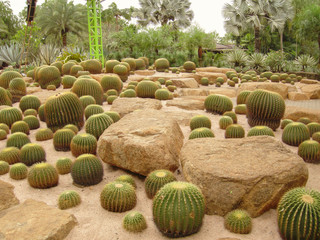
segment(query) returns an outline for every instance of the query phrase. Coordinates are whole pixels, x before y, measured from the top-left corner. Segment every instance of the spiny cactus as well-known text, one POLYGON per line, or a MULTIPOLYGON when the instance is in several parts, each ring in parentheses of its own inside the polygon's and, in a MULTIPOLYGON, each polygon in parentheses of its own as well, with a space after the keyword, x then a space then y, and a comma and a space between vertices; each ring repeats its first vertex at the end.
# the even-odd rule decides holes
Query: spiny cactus
POLYGON ((37 117, 38 113, 37 114, 37 110, 33 109, 28 109, 24 111, 23 114, 25 117, 28 116, 33 116, 37 117))
POLYGON ((113 73, 113 70, 114 66, 118 65, 120 62, 116 60, 108 60, 108 62, 107 60, 105 64, 106 68, 106 73, 113 73))
POLYGON ((106 111, 105 114, 109 116, 110 118, 111 116, 111 120, 112 119, 114 123, 120 120, 121 118, 120 114, 118 112, 112 111, 106 111))
POLYGON ((320 131, 318 132, 317 132, 312 135, 312 139, 320 143, 320 131))
POLYGON ((243 91, 237 96, 237 104, 245 104, 246 102, 247 97, 249 96, 252 91, 245 91, 247 90, 243 91))
POLYGON ((77 79, 76 77, 70 75, 66 75, 62 77, 62 84, 64 89, 72 88, 72 87, 74 83, 77 79))
POLYGON ((245 131, 243 127, 241 125, 237 124, 233 124, 229 125, 226 129, 225 134, 225 138, 244 138, 245 136, 245 131))
POLYGON ((136 233, 137 232, 141 232, 147 228, 146 220, 145 219, 141 212, 136 211, 132 211, 125 215, 125 216, 123 219, 123 226, 125 230, 136 233))
POLYGON ((83 154, 87 153, 92 154, 96 154, 97 142, 96 138, 92 135, 90 134, 85 133, 74 136, 72 139, 70 146, 71 151, 74 156, 77 157, 83 154))
POLYGON ((69 158, 59 158, 56 163, 56 168, 58 172, 58 173, 62 175, 67 174, 71 172, 72 162, 73 161, 69 158))
POLYGON ((72 138, 76 135, 75 134, 72 130, 68 129, 61 129, 56 131, 53 137, 53 144, 56 151, 70 151, 70 146, 72 138))
POLYGON ((115 95, 111 96, 108 96, 107 98, 107 102, 110 106, 118 97, 119 96, 113 96, 115 95))
POLYGON ((70 75, 74 76, 78 76, 77 75, 79 71, 83 71, 84 70, 82 66, 80 65, 75 65, 71 67, 70 71, 70 75))
POLYGON ((298 151, 298 155, 303 158, 303 159, 305 162, 314 163, 319 163, 320 161, 320 143, 316 141, 312 140, 306 140, 299 145, 298 151))
POLYGON ((34 79, 35 75, 34 77, 35 73, 35 69, 31 70, 30 69, 27 73, 27 77, 29 77, 33 79, 34 79))
POLYGON ((209 79, 206 77, 202 77, 200 80, 200 84, 204 86, 208 86, 209 84, 209 79))
POLYGON ((269 136, 273 136, 273 137, 275 136, 273 130, 270 128, 266 126, 256 126, 252 128, 248 131, 247 135, 248 137, 255 136, 264 135, 269 136))
POLYGON ((14 164, 20 162, 21 158, 20 157, 20 149, 19 149, 15 147, 9 147, 2 149, 0 152, 0 160, 2 161, 6 161, 9 165, 14 164))
POLYGON ((102 105, 92 104, 88 106, 87 106, 84 111, 85 117, 87 119, 91 116, 95 114, 103 113, 104 111, 102 107, 100 106, 102 105))
POLYGON ((118 75, 123 82, 124 82, 128 79, 129 71, 127 67, 128 66, 126 66, 122 64, 117 64, 119 65, 114 66, 113 71, 113 73, 118 75))
POLYGON ((44 148, 40 145, 32 143, 27 143, 29 144, 25 144, 21 149, 20 155, 21 159, 21 162, 29 166, 33 165, 34 163, 45 162, 46 160, 46 154, 44 148))
POLYGON ((10 128, 14 122, 22 120, 22 112, 17 108, 13 107, 9 107, 0 110, 0 123, 4 123, 5 124, 10 128))
POLYGON ((273 74, 272 72, 264 72, 259 76, 263 78, 264 78, 264 77, 268 79, 270 79, 273 74))
POLYGON ((54 85, 58 88, 60 86, 61 80, 61 74, 58 68, 54 66, 48 66, 40 69, 37 75, 38 77, 38 81, 42 89, 46 89, 48 85, 54 85))
POLYGON ((145 63, 145 67, 148 68, 149 68, 149 59, 146 57, 139 57, 139 59, 142 59, 145 63))
POLYGON ((136 87, 136 92, 138 97, 145 98, 155 98, 155 93, 158 89, 158 88, 157 84, 151 81, 140 81, 136 87))
POLYGON ((85 71, 89 71, 92 74, 100 74, 102 70, 102 65, 100 61, 96 59, 91 59, 84 61, 84 63, 82 65, 85 71))
POLYGON ((310 138, 310 136, 309 131, 306 125, 302 123, 298 122, 294 122, 289 124, 284 128, 282 135, 282 141, 287 144, 293 146, 299 146, 303 141, 311 139, 310 138))
POLYGON ((29 115, 31 116, 28 116, 24 117, 23 121, 28 124, 30 130, 38 129, 40 127, 40 123, 37 117, 33 116, 29 115))
POLYGON ((173 173, 167 170, 162 169, 160 170, 156 170, 148 174, 147 178, 145 180, 145 190, 148 197, 148 198, 152 199, 156 194, 160 188, 161 188, 166 184, 177 180, 173 174, 173 173))
POLYGON ((44 121, 46 121, 45 118, 44 105, 46 104, 43 104, 39 107, 38 112, 38 113, 40 121, 46 122, 44 121))
POLYGON ((27 166, 25 164, 21 163, 16 163, 12 165, 9 172, 10 178, 14 179, 15 180, 21 180, 27 178, 28 170, 27 166))
POLYGON ((156 71, 160 72, 164 72, 167 69, 169 69, 170 65, 169 61, 165 58, 160 58, 156 60, 154 64, 156 69, 156 71))
POLYGON ((154 94, 155 98, 159 100, 168 100, 169 98, 169 96, 170 92, 166 89, 157 89, 154 94))
POLYGON ((74 207, 80 204, 81 202, 81 198, 79 194, 75 191, 71 190, 67 190, 60 194, 58 200, 58 205, 59 209, 63 210, 66 209, 74 207))
POLYGON ((77 134, 79 130, 78 127, 72 124, 68 124, 64 126, 63 129, 68 129, 72 130, 75 134, 77 134))
POLYGON ((85 127, 86 132, 93 135, 94 135, 98 140, 100 136, 113 122, 112 118, 103 113, 101 114, 97 114, 90 116, 86 122, 85 127))
POLYGON ((223 77, 219 77, 216 79, 216 83, 221 83, 219 84, 223 85, 225 81, 223 77))
POLYGON ((44 110, 47 127, 54 131, 63 127, 68 124, 73 124, 80 128, 84 125, 83 114, 83 109, 80 101, 78 97, 73 93, 69 92, 64 93, 59 93, 48 98, 45 104, 44 110))
POLYGON ((290 123, 291 123, 295 122, 290 119, 283 119, 281 122, 280 128, 283 129, 290 123))
POLYGON ((53 139, 53 133, 51 129, 47 128, 45 129, 41 129, 37 131, 35 137, 37 142, 38 141, 44 141, 48 140, 53 139))
POLYGON ((121 91, 122 87, 122 82, 119 76, 117 75, 105 75, 107 76, 103 76, 101 80, 101 85, 102 87, 104 92, 105 92, 111 89, 114 89, 118 91, 121 91))
POLYGON ((11 80, 9 84, 9 92, 11 93, 12 97, 12 99, 13 103, 18 102, 19 102, 22 97, 26 95, 26 85, 25 81, 21 78, 15 78, 11 80))
POLYGON ((130 66, 130 71, 135 71, 136 69, 136 62, 134 58, 127 58, 123 59, 120 61, 128 63, 130 66))
POLYGON ((307 239, 311 240, 315 240, 319 239, 320 233, 320 193, 316 191, 303 188, 295 188, 285 193, 278 204, 277 211, 278 225, 281 236, 285 239, 290 240, 307 239))
POLYGON ((82 154, 75 160, 72 166, 71 171, 71 175, 73 180, 75 184, 86 186, 95 185, 101 182, 103 177, 103 166, 100 160, 95 156, 91 154, 82 154))
POLYGON ((105 186, 100 195, 100 202, 102 207, 107 210, 113 212, 124 212, 130 210, 134 208, 136 204, 136 195, 134 187, 130 184, 125 182, 112 182, 105 185, 105 186))
POLYGON ((237 209, 228 213, 225 217, 224 222, 225 228, 234 233, 241 234, 247 234, 251 232, 252 226, 252 220, 248 213, 245 210, 237 209))
POLYGON ((270 78, 271 82, 279 82, 280 80, 280 76, 276 75, 272 75, 270 78))
POLYGON ((320 124, 316 122, 312 122, 308 124, 307 125, 310 135, 311 138, 312 136, 315 132, 320 132, 320 124))
POLYGON ((210 129, 211 127, 211 121, 207 116, 201 115, 197 115, 193 117, 192 117, 190 121, 190 129, 193 130, 197 128, 205 127, 210 129))
POLYGON ((172 182, 165 185, 158 191, 153 200, 153 215, 154 221, 159 230, 165 235, 169 237, 184 237, 198 232, 202 224, 202 220, 204 216, 205 208, 205 200, 203 195, 198 187, 190 183, 184 182, 172 182), (179 201, 182 199, 188 199, 188 201, 179 201))
POLYGON ((7 124, 4 123, 0 123, 0 129, 3 130, 8 134, 9 134, 10 130, 7 124))
POLYGON ((70 73, 70 71, 72 67, 73 66, 77 64, 73 62, 68 62, 64 64, 63 63, 62 70, 62 75, 69 75, 70 73))
POLYGON ((206 98, 204 103, 205 107, 205 108, 208 112, 219 113, 217 114, 222 114, 227 111, 231 111, 233 107, 232 101, 227 97, 223 95, 215 94, 211 94, 206 98))
POLYGON ((306 117, 302 117, 298 119, 297 122, 300 122, 306 125, 312 122, 310 119, 311 118, 306 117))
POLYGON ((136 91, 132 89, 128 89, 123 92, 123 97, 132 98, 137 97, 136 91))
POLYGON ((201 138, 214 137, 215 137, 213 131, 211 129, 204 127, 200 128, 197 128, 193 130, 192 131, 189 136, 189 139, 201 138))
POLYGON ((0 75, 0 87, 5 88, 3 89, 7 89, 9 86, 10 81, 15 78, 22 78, 22 75, 19 73, 15 71, 6 71, 1 74, 0 75))
POLYGON ((62 73, 62 69, 63 63, 62 61, 57 61, 53 63, 49 66, 54 66, 58 68, 60 72, 61 73, 62 73))
POLYGON ((244 104, 240 104, 236 106, 235 107, 235 113, 238 114, 242 115, 246 115, 247 111, 246 105, 244 104))
POLYGON ((19 105, 19 107, 22 111, 23 112, 28 109, 34 109, 38 111, 38 107, 39 108, 41 104, 40 100, 37 96, 31 95, 26 95, 21 98, 19 105))
POLYGON ((88 106, 92 104, 96 104, 96 102, 94 98, 92 96, 88 95, 83 95, 85 96, 82 96, 79 98, 82 106, 83 106, 83 110, 84 109, 88 106))
POLYGON ((191 73, 192 71, 196 69, 196 64, 194 62, 188 61, 184 63, 183 66, 183 67, 186 71, 187 72, 191 73))
POLYGON ((31 168, 28 174, 28 182, 31 187, 41 189, 50 188, 58 185, 59 177, 58 173, 54 166, 53 166, 48 163, 35 163, 31 168))
POLYGON ((7 138, 7 134, 5 130, 0 129, 0 140, 3 140, 7 138))
POLYGON ((103 90, 101 86, 96 80, 83 78, 79 78, 73 85, 72 89, 70 90, 74 93, 79 97, 86 95, 90 95, 93 96, 96 102, 96 104, 102 105, 103 101, 103 90))
POLYGON ((231 111, 228 111, 224 113, 223 116, 228 116, 232 118, 234 124, 235 123, 236 125, 237 121, 237 114, 236 116, 235 112, 231 111))
POLYGON ((8 163, 5 161, 0 161, 0 175, 3 175, 9 172, 10 167, 8 163))
POLYGON ((21 149, 25 144, 30 143, 30 140, 26 134, 21 132, 17 132, 10 135, 7 141, 6 147, 18 147, 16 148, 21 149))
POLYGON ((233 121, 231 117, 229 116, 222 116, 219 121, 219 125, 220 129, 224 129, 225 130, 228 126, 233 124, 233 121))
POLYGON ((130 184, 135 188, 136 188, 136 184, 132 176, 128 175, 122 175, 118 177, 115 179, 115 182, 125 182, 130 184))
POLYGON ((144 60, 142 59, 134 59, 136 66, 135 70, 144 70, 146 69, 146 65, 144 60))
POLYGON ((49 91, 55 91, 56 90, 56 86, 54 85, 49 85, 45 88, 49 91))

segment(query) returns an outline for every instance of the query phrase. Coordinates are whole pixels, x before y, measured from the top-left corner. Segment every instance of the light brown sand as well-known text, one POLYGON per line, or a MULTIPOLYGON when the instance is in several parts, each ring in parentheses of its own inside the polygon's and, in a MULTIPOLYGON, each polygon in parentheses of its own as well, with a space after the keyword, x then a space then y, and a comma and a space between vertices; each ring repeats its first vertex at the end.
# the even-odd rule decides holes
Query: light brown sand
MULTIPOLYGON (((127 172, 104 163, 104 177, 102 182, 94 186, 83 188, 79 188, 73 185, 71 175, 60 175, 59 186, 44 190, 35 189, 29 186, 26 180, 17 181, 10 178, 8 174, 0 176, 0 179, 15 185, 15 193, 21 203, 30 198, 43 201, 52 206, 57 207, 57 199, 60 193, 66 190, 75 190, 79 192, 82 199, 82 204, 72 209, 64 210, 75 215, 79 223, 71 232, 66 239, 114 240, 118 239, 120 240, 143 239, 148 240, 167 239, 157 229, 152 219, 152 200, 148 199, 144 191, 144 177, 139 176, 131 173, 133 175, 137 185, 137 204, 134 209, 142 212, 146 218, 148 227, 145 231, 139 234, 134 234, 126 232, 122 227, 122 220, 126 213, 115 213, 104 210, 100 205, 99 196, 105 184, 114 180, 117 176, 129 173, 127 172)), ((198 233, 182 239, 207 239, 214 240, 227 237, 245 240, 281 240, 277 227, 277 218, 275 210, 271 210, 257 218, 253 219, 253 228, 251 233, 247 235, 232 234, 223 227, 223 217, 205 215, 202 228, 198 233)), ((52 140, 41 142, 35 141, 35 132, 38 130, 32 130, 30 136, 32 142, 40 144, 45 148, 47 155, 47 162, 54 164, 59 157, 68 157, 74 159, 70 152, 58 152, 54 150, 52 140)), ((320 165, 308 164, 309 178, 307 187, 320 191, 320 165)), ((203 111, 196 111, 200 113, 209 116, 212 121, 212 129, 217 139, 224 139, 224 130, 219 129, 218 122, 221 116, 217 115, 208 114, 203 111)), ((244 115, 238 115, 238 123, 245 127, 247 133, 249 127, 244 115)), ((181 126, 186 142, 190 133, 189 126, 181 126)), ((43 91, 33 94, 45 97, 54 94, 54 92, 43 91)), ((165 107, 165 102, 163 102, 164 109, 175 111, 186 111, 175 107, 165 107)), ((278 129, 275 134, 278 139, 281 139, 282 130, 278 129)), ((0 149, 5 148, 6 140, 0 141, 0 149)), ((103 108, 108 111, 111 106, 104 103, 103 108)), ((179 180, 184 180, 182 174, 175 174, 179 180)), ((297 152, 297 148, 288 146, 293 152, 297 152)), ((41 128, 45 128, 46 124, 41 121, 41 128)), ((80 132, 84 132, 83 128, 80 132)))

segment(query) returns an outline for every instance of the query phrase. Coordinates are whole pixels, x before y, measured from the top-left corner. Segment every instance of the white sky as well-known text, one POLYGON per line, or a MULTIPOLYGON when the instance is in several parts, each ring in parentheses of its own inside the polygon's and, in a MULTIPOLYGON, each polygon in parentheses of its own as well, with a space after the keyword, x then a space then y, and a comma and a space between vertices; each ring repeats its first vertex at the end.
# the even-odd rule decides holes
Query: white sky
MULTIPOLYGON (((194 18, 193 22, 196 23, 207 32, 216 31, 220 34, 221 37, 224 36, 225 32, 223 25, 224 19, 221 13, 223 5, 228 2, 231 2, 231 0, 190 0, 191 4, 192 2, 191 8, 194 12, 194 18)), ((104 10, 114 1, 120 9, 125 8, 132 6, 139 8, 140 6, 138 0, 106 0, 102 3, 104 10)), ((26 6, 26 0, 9 0, 12 9, 16 15, 26 6)), ((85 3, 85 0, 74 0, 74 3, 85 3)), ((38 0, 38 4, 42 4, 45 0, 38 0)))

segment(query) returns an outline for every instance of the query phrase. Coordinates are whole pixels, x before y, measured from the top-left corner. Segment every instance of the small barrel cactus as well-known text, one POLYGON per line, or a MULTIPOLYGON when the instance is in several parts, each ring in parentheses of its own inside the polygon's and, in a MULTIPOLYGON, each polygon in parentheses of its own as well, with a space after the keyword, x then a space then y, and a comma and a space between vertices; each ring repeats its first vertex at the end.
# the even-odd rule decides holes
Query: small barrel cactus
POLYGON ((70 75, 74 76, 78 76, 77 75, 79 71, 83 71, 84 70, 82 66, 80 65, 75 65, 71 67, 70 71, 70 75))
POLYGON ((46 104, 43 104, 39 107, 38 112, 38 113, 40 121, 45 122, 46 122, 45 118, 44 105, 46 104))
POLYGON ((85 133, 74 136, 72 139, 70 146, 71 151, 74 156, 77 157, 83 154, 87 153, 92 154, 96 154, 97 142, 96 138, 92 135, 90 134, 85 133))
POLYGON ((58 205, 59 209, 63 210, 66 209, 74 207, 80 204, 81 202, 81 198, 79 194, 75 191, 71 190, 67 190, 60 194, 58 200, 58 205))
POLYGON ((97 114, 105 112, 104 111, 101 105, 94 104, 90 104, 92 105, 87 106, 84 111, 85 117, 87 119, 92 115, 97 114))
POLYGON ((101 182, 103 177, 103 166, 100 160, 95 156, 91 154, 83 154, 78 157, 74 162, 71 169, 71 175, 74 182, 74 183, 79 185, 86 186, 95 185, 101 182))
POLYGON ((32 143, 31 143, 24 145, 21 149, 20 155, 21 159, 21 162, 29 166, 33 165, 33 164, 46 161, 46 154, 44 148, 40 145, 32 143))
POLYGON ((136 204, 136 195, 134 187, 130 184, 125 182, 111 182, 105 186, 100 195, 100 202, 102 207, 107 210, 113 212, 124 212, 130 210, 134 208, 136 204))
POLYGON ((46 89, 48 85, 54 85, 58 88, 60 86, 61 80, 61 74, 58 68, 54 66, 45 66, 47 67, 43 67, 38 71, 37 75, 37 79, 42 89, 46 89))
POLYGON ((224 129, 225 130, 228 126, 233 124, 233 121, 231 117, 229 116, 222 116, 219 121, 219 125, 220 129, 224 129))
POLYGON ((272 75, 270 78, 271 82, 279 82, 280 80, 280 76, 276 75, 272 75))
POLYGON ((146 68, 146 64, 144 60, 142 59, 134 59, 136 64, 136 69, 134 70, 145 70, 146 68))
POLYGON ((310 138, 310 136, 309 131, 306 125, 302 123, 298 122, 294 122, 289 124, 284 128, 282 135, 282 141, 287 144, 293 146, 299 146, 303 141, 311 139, 310 138))
POLYGON ((202 77, 200 80, 200 84, 204 86, 208 86, 209 84, 209 79, 206 77, 202 77))
POLYGON ((5 124, 10 128, 14 122, 22 120, 22 112, 17 108, 13 107, 9 107, 0 110, 0 123, 4 123, 5 124))
POLYGON ((183 67, 186 71, 186 72, 190 73, 194 70, 196 70, 196 64, 194 62, 188 61, 184 63, 183 66, 183 67))
POLYGON ((61 73, 62 73, 62 69, 63 63, 62 61, 57 61, 53 63, 49 66, 54 66, 58 68, 60 72, 61 73))
POLYGON ((90 59, 85 61, 81 64, 83 67, 84 71, 88 71, 92 74, 100 74, 102 70, 102 65, 100 61, 96 59, 90 59))
POLYGON ((49 91, 55 91, 56 90, 56 86, 54 85, 49 85, 45 88, 49 91))
POLYGON ((174 92, 177 88, 177 87, 173 85, 169 85, 168 87, 167 85, 167 89, 171 92, 174 92))
POLYGON ((103 89, 104 93, 105 92, 111 89, 114 89, 118 91, 121 91, 122 87, 122 82, 119 76, 117 75, 106 75, 102 77, 101 81, 101 85, 103 89))
POLYGON ((201 138, 214 137, 215 137, 215 136, 212 130, 208 128, 204 127, 200 128, 197 128, 193 130, 192 131, 189 136, 189 139, 201 138))
POLYGON ((85 127, 86 133, 92 134, 93 135, 94 135, 98 140, 100 136, 113 122, 112 118, 103 113, 99 114, 97 114, 90 116, 86 122, 85 127))
POLYGON ((30 131, 29 125, 26 122, 22 121, 18 121, 14 123, 13 123, 11 127, 11 133, 22 132, 28 135, 29 135, 30 131))
POLYGON ((136 91, 132 89, 128 89, 123 92, 123 97, 132 98, 137 97, 136 91))
POLYGON ((129 73, 128 67, 122 64, 117 64, 119 65, 114 66, 113 71, 113 73, 118 75, 122 81, 123 82, 127 81, 129 73))
POLYGON ((298 151, 298 155, 303 158, 303 159, 305 162, 314 163, 319 163, 320 161, 320 143, 316 141, 312 140, 306 140, 299 145, 298 151))
POLYGON ((72 88, 72 87, 74 83, 77 79, 76 77, 70 75, 66 75, 62 77, 62 84, 64 89, 72 88))
POLYGON ((113 70, 114 66, 118 65, 120 62, 117 60, 110 60, 106 61, 105 65, 106 73, 113 73, 113 70))
POLYGON ((26 89, 26 85, 25 81, 21 78, 15 78, 10 81, 9 88, 9 92, 11 93, 12 97, 12 103, 19 102, 22 97, 26 95, 27 91, 26 89))
POLYGON ((111 120, 112 119, 114 123, 120 120, 121 118, 120 114, 118 112, 112 111, 106 111, 105 114, 109 116, 110 118, 111 116, 111 120))
POLYGON ((19 132, 15 132, 17 133, 12 134, 8 137, 6 147, 18 147, 16 148, 20 149, 26 144, 31 142, 27 135, 25 133, 19 132))
POLYGON ((192 117, 190 121, 190 129, 193 130, 197 128, 205 127, 210 129, 211 127, 211 121, 207 116, 201 115, 197 115, 193 117, 192 117))
POLYGON ((92 96, 88 95, 83 95, 85 96, 82 96, 79 98, 82 106, 84 110, 87 106, 88 106, 92 104, 96 104, 96 102, 94 98, 92 96))
POLYGON ((281 122, 280 128, 283 129, 290 123, 293 123, 294 121, 290 119, 283 119, 281 122))
POLYGON ((9 86, 10 81, 14 79, 15 78, 22 78, 22 76, 19 72, 15 71, 6 71, 0 74, 0 87, 5 88, 3 89, 7 89, 9 86))
POLYGON ((315 132, 320 132, 320 123, 314 122, 312 122, 308 124, 307 125, 310 135, 311 138, 312 136, 315 132))
POLYGON ((62 175, 67 174, 71 172, 72 162, 73 161, 69 158, 59 158, 56 163, 56 168, 58 172, 58 173, 62 175))
POLYGON ((113 89, 109 89, 109 91, 108 89, 106 93, 108 97, 109 96, 113 96, 111 95, 118 96, 119 95, 117 90, 113 89))
POLYGON ((0 152, 0 160, 2 161, 6 161, 9 165, 14 164, 20 162, 21 158, 20 157, 20 149, 19 149, 15 147, 9 147, 2 149, 0 152))
POLYGON ((54 166, 53 166, 48 163, 35 163, 31 168, 28 174, 28 181, 31 187, 41 189, 50 188, 58 185, 59 178, 58 173, 54 166))
POLYGON ((227 81, 227 84, 231 87, 235 87, 235 82, 230 80, 231 81, 227 81))
POLYGON ((123 226, 125 230, 136 233, 137 232, 141 232, 147 228, 147 226, 146 221, 144 217, 140 212, 136 211, 132 211, 125 215, 125 216, 123 219, 123 226))
POLYGON ((235 123, 236 125, 237 121, 237 116, 235 112, 231 111, 228 111, 224 113, 223 116, 228 116, 232 118, 234 124, 235 123))
POLYGON ((161 100, 168 100, 169 98, 170 92, 166 89, 159 89, 155 91, 155 95, 154 93, 156 99, 161 100))
POLYGON ((256 126, 252 128, 248 131, 247 135, 248 137, 255 136, 264 135, 269 136, 273 136, 273 137, 275 136, 273 130, 270 128, 266 126, 256 126))
POLYGON ((148 198, 152 199, 156 194, 160 188, 161 188, 166 184, 177 180, 172 172, 162 169, 160 170, 156 170, 148 174, 147 178, 145 180, 145 190, 148 197, 148 198))
POLYGON ((115 182, 125 182, 130 184, 135 188, 136 188, 136 184, 132 176, 130 175, 122 175, 118 177, 115 179, 115 182))
POLYGON ((1 129, 0 130, 0 140, 3 140, 7 138, 7 132, 5 130, 1 129))
POLYGON ((300 122, 306 125, 312 122, 310 118, 306 117, 302 117, 298 119, 297 122, 300 122))
POLYGON ((107 98, 107 102, 110 106, 114 101, 115 100, 119 97, 117 96, 113 96, 115 95, 111 96, 108 96, 107 98))
POLYGON ((3 130, 8 134, 9 134, 10 130, 7 124, 4 123, 0 123, 0 129, 3 130))
POLYGON ((204 216, 205 208, 205 200, 203 195, 198 187, 190 183, 184 182, 179 182, 172 182, 165 185, 158 191, 153 200, 153 215, 154 221, 159 230, 165 235, 169 237, 184 237, 198 232, 202 224, 202 220, 204 216), (181 201, 181 199, 188 199, 188 201, 181 201))
POLYGON ((44 141, 52 139, 54 134, 53 133, 51 129, 47 128, 43 129, 41 129, 37 131, 35 137, 37 142, 38 141, 44 141))
POLYGON ((225 138, 244 138, 245 136, 245 131, 243 127, 241 125, 237 124, 233 124, 229 125, 226 129, 225 134, 225 138))
POLYGON ((318 132, 317 132, 312 135, 312 139, 320 143, 320 131, 318 132))
POLYGON ((63 65, 61 69, 62 71, 62 75, 69 75, 70 73, 70 71, 72 67, 73 66, 77 64, 73 62, 68 61, 70 62, 68 62, 64 64, 63 65))
POLYGON ((156 69, 156 71, 161 72, 165 72, 166 69, 169 70, 170 65, 169 61, 165 58, 160 58, 156 60, 154 64, 156 69))
POLYGON ((96 104, 102 105, 103 101, 103 90, 101 86, 97 81, 93 79, 83 78, 79 78, 73 85, 71 92, 75 93, 78 97, 80 97, 86 95, 90 95, 94 97, 96 102, 96 104))
POLYGON ((29 127, 30 130, 38 129, 40 127, 40 123, 38 118, 34 116, 30 116, 32 115, 24 117, 23 121, 27 123, 29 127))
POLYGON ((134 58, 125 58, 120 61, 125 62, 129 64, 130 65, 130 69, 131 71, 135 71, 136 69, 136 62, 134 58))
POLYGON ((78 127, 72 124, 68 124, 64 126, 63 129, 68 129, 72 130, 75 134, 77 134, 79 130, 78 127))
POLYGON ((216 79, 216 83, 220 83, 220 85, 223 85, 225 81, 223 77, 219 77, 216 79))
POLYGON ((215 94, 211 94, 206 98, 204 103, 205 107, 205 108, 208 112, 219 113, 217 114, 222 114, 227 111, 231 111, 233 107, 232 101, 227 97, 223 95, 215 94))
POLYGON ((10 178, 14 179, 15 180, 21 180, 27 178, 28 173, 28 169, 26 165, 22 163, 16 163, 12 165, 9 172, 10 178))
POLYGON ((151 81, 140 81, 136 87, 136 92, 138 97, 145 98, 155 98, 155 93, 158 89, 158 85, 155 83, 151 81))
POLYGON ((37 114, 37 110, 33 109, 28 109, 24 111, 23 114, 25 117, 28 116, 33 116, 37 117, 38 113, 37 114))
POLYGON ((68 129, 61 129, 57 131, 56 131, 53 137, 53 144, 56 151, 70 151, 70 146, 72 138, 76 135, 75 134, 72 130, 68 129))
POLYGON ((247 234, 251 232, 252 226, 252 220, 249 214, 245 210, 237 209, 228 213, 225 217, 224 222, 225 228, 234 233, 241 234, 247 234))
POLYGON ((0 175, 3 175, 9 172, 10 167, 8 163, 5 161, 0 161, 0 175))

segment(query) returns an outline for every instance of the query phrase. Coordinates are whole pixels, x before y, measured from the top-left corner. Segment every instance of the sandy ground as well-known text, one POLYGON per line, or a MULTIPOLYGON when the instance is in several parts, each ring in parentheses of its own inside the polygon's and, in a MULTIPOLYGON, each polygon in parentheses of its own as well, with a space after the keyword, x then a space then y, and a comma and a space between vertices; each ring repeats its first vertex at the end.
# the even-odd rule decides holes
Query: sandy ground
MULTIPOLYGON (((71 175, 60 175, 58 187, 42 190, 31 188, 26 180, 17 181, 10 178, 8 174, 0 176, 0 179, 15 185, 15 193, 19 200, 22 202, 30 198, 43 201, 52 206, 57 207, 57 197, 65 190, 75 190, 79 192, 83 202, 78 206, 72 209, 64 210, 75 215, 79 223, 70 233, 66 239, 117 240, 143 239, 147 240, 167 239, 157 229, 152 219, 152 200, 148 199, 144 191, 144 177, 130 173, 135 179, 137 186, 137 204, 134 209, 142 212, 146 218, 148 226, 146 230, 138 234, 128 233, 122 227, 122 220, 126 213, 115 213, 104 210, 100 205, 99 197, 104 185, 123 174, 129 174, 127 172, 104 163, 104 177, 102 182, 94 186, 83 188, 79 188, 73 185, 71 175)), ((276 210, 271 210, 257 218, 253 219, 253 228, 251 233, 247 235, 232 234, 223 227, 224 217, 212 215, 205 215, 202 228, 198 233, 182 239, 209 239, 215 240, 221 238, 237 238, 243 240, 281 240, 277 227, 277 221, 276 210)), ((68 157, 74 159, 70 152, 55 152, 53 145, 52 140, 41 142, 35 141, 35 134, 37 130, 32 130, 30 134, 30 138, 33 143, 37 143, 45 147, 47 162, 54 164, 60 157, 68 157)), ((309 171, 309 179, 306 187, 320 191, 320 165, 307 164, 309 171)), ((195 111, 209 116, 212 121, 212 129, 217 139, 224 139, 224 130, 219 129, 219 115, 208 114, 203 111, 195 111)), ((244 115, 238 115, 238 123, 245 127, 246 132, 250 128, 244 115)), ((189 127, 180 125, 186 142, 190 133, 189 127)), ((45 98, 56 92, 48 92, 47 90, 33 94, 45 98)), ((174 107, 165 107, 165 102, 163 102, 164 109, 175 111, 187 111, 174 107)), ((282 130, 278 129, 275 133, 277 138, 281 139, 282 130)), ((5 148, 6 140, 0 141, 0 149, 5 148)), ((176 172, 175 175, 180 180, 184 180, 183 176, 176 172)), ((104 103, 103 108, 108 111, 111 106, 104 103)), ((288 146, 293 152, 297 153, 297 148, 288 146)), ((45 128, 46 124, 41 121, 41 128, 45 128)), ((65 91, 60 88, 56 91, 65 91)), ((80 132, 84 132, 83 128, 80 132)))

